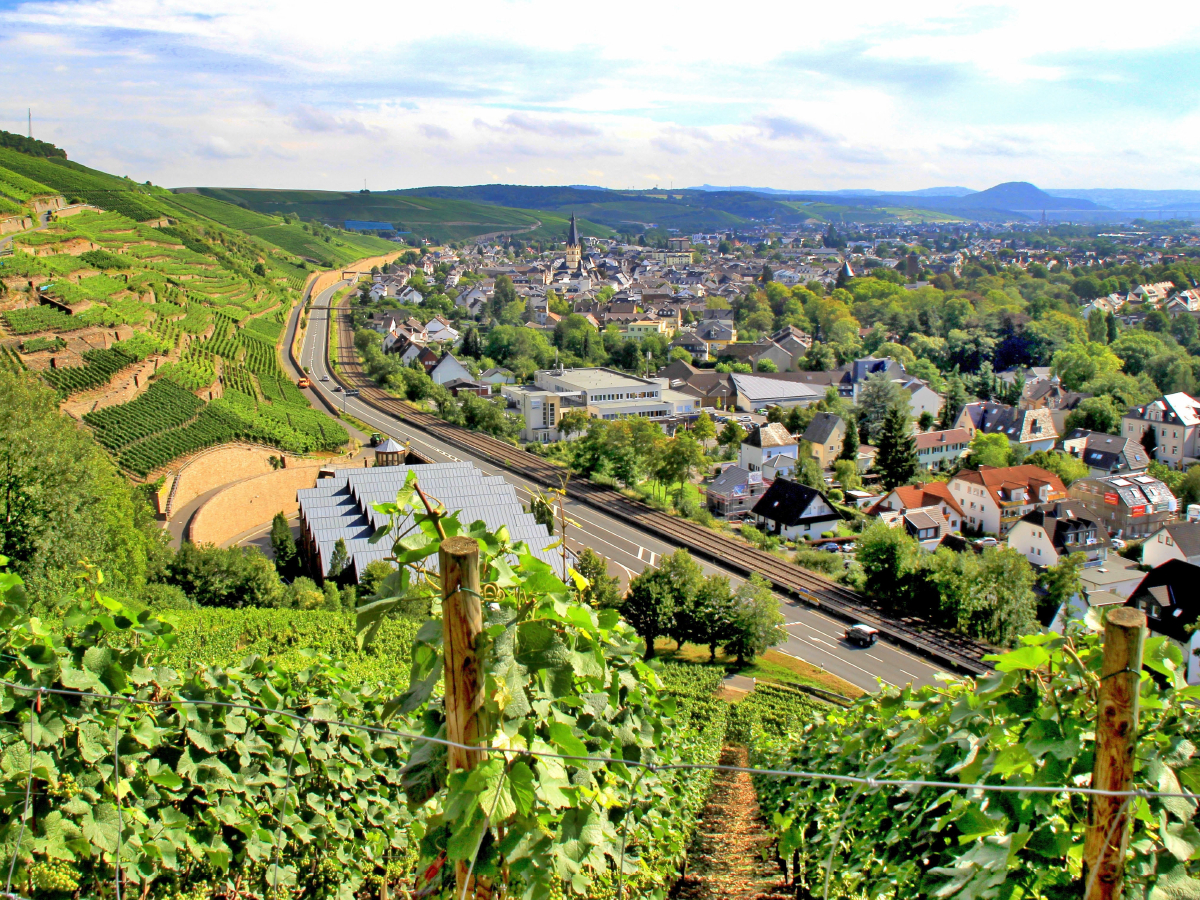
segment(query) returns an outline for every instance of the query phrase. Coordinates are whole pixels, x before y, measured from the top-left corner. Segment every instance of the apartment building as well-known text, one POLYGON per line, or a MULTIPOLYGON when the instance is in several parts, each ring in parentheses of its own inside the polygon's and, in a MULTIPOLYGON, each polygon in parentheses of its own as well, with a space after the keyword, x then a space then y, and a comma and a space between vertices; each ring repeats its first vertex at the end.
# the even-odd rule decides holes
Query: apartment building
POLYGON ((1152 455, 1154 459, 1178 470, 1200 462, 1200 401, 1182 392, 1165 395, 1150 403, 1129 409, 1122 418, 1122 436, 1153 446, 1152 455), (1149 432, 1152 436, 1150 441, 1142 440, 1149 432))
POLYGON ((1037 505, 1068 498, 1067 490, 1058 476, 1037 466, 1022 465, 1002 468, 982 466, 977 470, 965 469, 956 474, 949 483, 951 493, 963 511, 963 527, 965 531, 988 532, 1004 537, 1021 517, 1034 510, 1037 505))

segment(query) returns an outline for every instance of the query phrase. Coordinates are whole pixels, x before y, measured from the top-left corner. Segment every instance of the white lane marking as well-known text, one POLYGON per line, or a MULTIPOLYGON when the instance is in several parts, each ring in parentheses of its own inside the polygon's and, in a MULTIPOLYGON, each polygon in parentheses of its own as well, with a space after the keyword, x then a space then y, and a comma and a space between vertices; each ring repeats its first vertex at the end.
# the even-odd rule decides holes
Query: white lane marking
POLYGON ((920 676, 915 675, 901 668, 897 667, 903 673, 911 678, 919 680, 920 676))
POLYGON ((872 659, 878 662, 883 663, 885 662, 881 659, 871 654, 867 653, 865 655, 872 659))

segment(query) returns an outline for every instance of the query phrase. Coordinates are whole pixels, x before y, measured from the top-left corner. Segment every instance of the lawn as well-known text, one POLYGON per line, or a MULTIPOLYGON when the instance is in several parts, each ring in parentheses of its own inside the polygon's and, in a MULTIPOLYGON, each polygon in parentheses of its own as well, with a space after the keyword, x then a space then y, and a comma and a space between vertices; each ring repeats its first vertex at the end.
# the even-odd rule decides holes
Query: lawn
POLYGON ((723 650, 718 649, 716 661, 711 663, 708 648, 687 643, 678 649, 670 639, 660 638, 655 642, 656 656, 665 661, 676 661, 722 668, 726 674, 737 674, 764 682, 786 685, 817 687, 852 699, 864 695, 865 691, 816 666, 774 650, 769 650, 748 665, 739 667, 735 658, 727 656, 723 650))

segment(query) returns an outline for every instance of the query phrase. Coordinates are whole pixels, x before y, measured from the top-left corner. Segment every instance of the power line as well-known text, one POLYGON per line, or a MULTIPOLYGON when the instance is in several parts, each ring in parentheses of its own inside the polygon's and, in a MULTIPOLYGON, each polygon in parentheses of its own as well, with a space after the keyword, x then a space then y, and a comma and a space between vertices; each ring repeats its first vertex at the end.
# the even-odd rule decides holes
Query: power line
POLYGON ((1089 796, 1153 798, 1183 798, 1200 804, 1200 793, 1137 790, 1117 791, 1067 785, 1012 785, 913 779, 892 779, 814 771, 778 769, 701 763, 667 763, 659 764, 602 756, 585 756, 519 748, 468 745, 437 737, 338 719, 325 719, 253 704, 180 697, 168 700, 149 700, 142 698, 74 690, 37 687, 0 680, 0 686, 36 693, 89 698, 160 707, 185 706, 204 706, 253 711, 268 715, 282 716, 309 725, 325 724, 359 729, 367 732, 483 753, 590 763, 613 764, 656 772, 684 770, 716 771, 775 777, 830 781, 873 788, 888 787, 936 788, 1003 793, 1063 794, 1089 796))

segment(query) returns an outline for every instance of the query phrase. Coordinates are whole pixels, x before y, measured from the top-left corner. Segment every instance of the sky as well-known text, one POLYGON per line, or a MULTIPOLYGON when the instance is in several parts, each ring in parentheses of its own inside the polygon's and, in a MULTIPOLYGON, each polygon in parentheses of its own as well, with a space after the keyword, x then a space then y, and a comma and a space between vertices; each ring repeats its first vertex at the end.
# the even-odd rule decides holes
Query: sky
POLYGON ((905 190, 954 184, 979 190, 1004 181, 1030 181, 1044 188, 1200 189, 1200 3, 1146 1, 1138 4, 1044 0, 910 4, 891 2, 688 5, 614 0, 601 4, 498 0, 430 4, 291 0, 0 0, 0 128, 23 133, 32 108, 34 136, 62 145, 72 159, 117 174, 172 187, 201 185, 349 190, 488 183, 587 184, 616 188, 724 184, 819 190, 850 188, 905 190))

